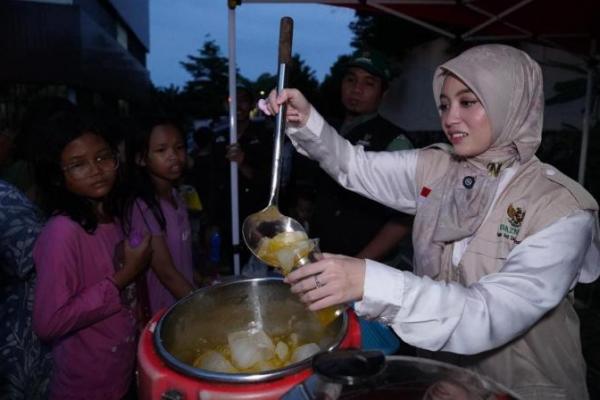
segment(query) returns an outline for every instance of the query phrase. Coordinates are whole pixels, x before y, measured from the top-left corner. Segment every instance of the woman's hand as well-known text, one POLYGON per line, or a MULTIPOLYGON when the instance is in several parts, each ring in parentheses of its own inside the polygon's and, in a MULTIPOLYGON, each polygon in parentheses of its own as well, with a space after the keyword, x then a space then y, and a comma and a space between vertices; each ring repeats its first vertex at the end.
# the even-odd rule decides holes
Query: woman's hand
POLYGON ((364 259, 358 259, 341 255, 334 255, 325 253, 322 260, 299 268, 291 273, 285 278, 285 282, 290 283, 292 292, 298 294, 303 302, 309 305, 309 310, 316 311, 334 305, 342 304, 362 299, 366 264, 364 259))
POLYGON ((127 239, 123 241, 124 248, 123 249, 124 258, 122 268, 117 271, 113 276, 114 281, 119 289, 123 289, 130 283, 143 271, 148 267, 152 255, 151 238, 151 234, 146 234, 140 244, 132 248, 127 239))
POLYGON ((298 89, 283 89, 278 96, 275 89, 270 92, 270 93, 267 99, 260 99, 257 106, 267 115, 274 115, 278 113, 281 104, 286 103, 286 120, 296 127, 302 127, 306 125, 312 106, 298 89))

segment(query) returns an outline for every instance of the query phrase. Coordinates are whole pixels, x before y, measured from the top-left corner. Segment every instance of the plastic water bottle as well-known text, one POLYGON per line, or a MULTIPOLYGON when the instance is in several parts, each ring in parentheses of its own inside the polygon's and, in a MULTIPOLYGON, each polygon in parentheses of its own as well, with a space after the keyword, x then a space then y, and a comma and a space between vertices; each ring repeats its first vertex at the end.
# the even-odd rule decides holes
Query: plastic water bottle
POLYGON ((210 237, 209 246, 209 259, 212 263, 217 264, 220 262, 221 252, 221 237, 218 232, 214 232, 210 237))

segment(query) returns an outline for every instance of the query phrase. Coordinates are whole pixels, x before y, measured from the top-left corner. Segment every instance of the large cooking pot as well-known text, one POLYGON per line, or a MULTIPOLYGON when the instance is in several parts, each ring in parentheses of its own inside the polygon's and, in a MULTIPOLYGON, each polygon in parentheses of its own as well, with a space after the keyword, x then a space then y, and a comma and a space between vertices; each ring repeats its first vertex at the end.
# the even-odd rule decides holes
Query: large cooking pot
POLYGON ((316 342, 322 351, 360 346, 360 328, 355 315, 348 311, 327 326, 321 325, 314 314, 293 294, 281 278, 254 278, 228 281, 198 290, 178 302, 165 312, 155 316, 142 333, 138 350, 140 398, 235 398, 234 393, 245 399, 278 398, 293 386, 310 376, 311 357, 278 369, 252 373, 224 373, 193 367, 193 360, 202 351, 227 344, 228 333, 259 327, 272 337, 296 332, 300 342, 316 342), (179 392, 184 397, 176 397, 179 392))

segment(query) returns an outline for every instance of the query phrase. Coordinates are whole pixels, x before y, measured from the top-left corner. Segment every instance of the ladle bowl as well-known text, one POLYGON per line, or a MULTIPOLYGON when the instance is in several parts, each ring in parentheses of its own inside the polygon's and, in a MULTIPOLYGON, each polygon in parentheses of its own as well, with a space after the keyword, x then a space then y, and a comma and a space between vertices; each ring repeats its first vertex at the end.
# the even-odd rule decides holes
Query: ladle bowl
POLYGON ((248 216, 243 222, 242 231, 243 239, 247 246, 256 257, 267 264, 269 264, 268 260, 261 258, 258 251, 261 239, 266 238, 272 238, 283 232, 295 232, 293 231, 305 232, 304 227, 296 220, 281 213, 276 205, 270 205, 261 210, 248 216))

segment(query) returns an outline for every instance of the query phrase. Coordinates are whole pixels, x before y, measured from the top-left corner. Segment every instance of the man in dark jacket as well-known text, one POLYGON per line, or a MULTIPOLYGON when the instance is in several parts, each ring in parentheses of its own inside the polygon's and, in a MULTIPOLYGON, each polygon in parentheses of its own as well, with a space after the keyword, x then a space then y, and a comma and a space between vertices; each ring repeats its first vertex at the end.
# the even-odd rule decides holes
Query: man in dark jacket
MULTIPOLYGON (((316 202, 313 216, 310 222, 311 236, 320 238, 320 244, 322 251, 342 254, 388 262, 398 254, 399 244, 410 234, 412 218, 342 188, 324 173, 320 173, 318 177, 316 202)), ((363 51, 356 54, 347 66, 341 85, 341 100, 346 112, 341 122, 331 121, 341 134, 353 144, 362 145, 366 151, 393 151, 413 148, 404 131, 378 114, 378 109, 390 79, 390 71, 384 59, 379 53, 363 51)))

